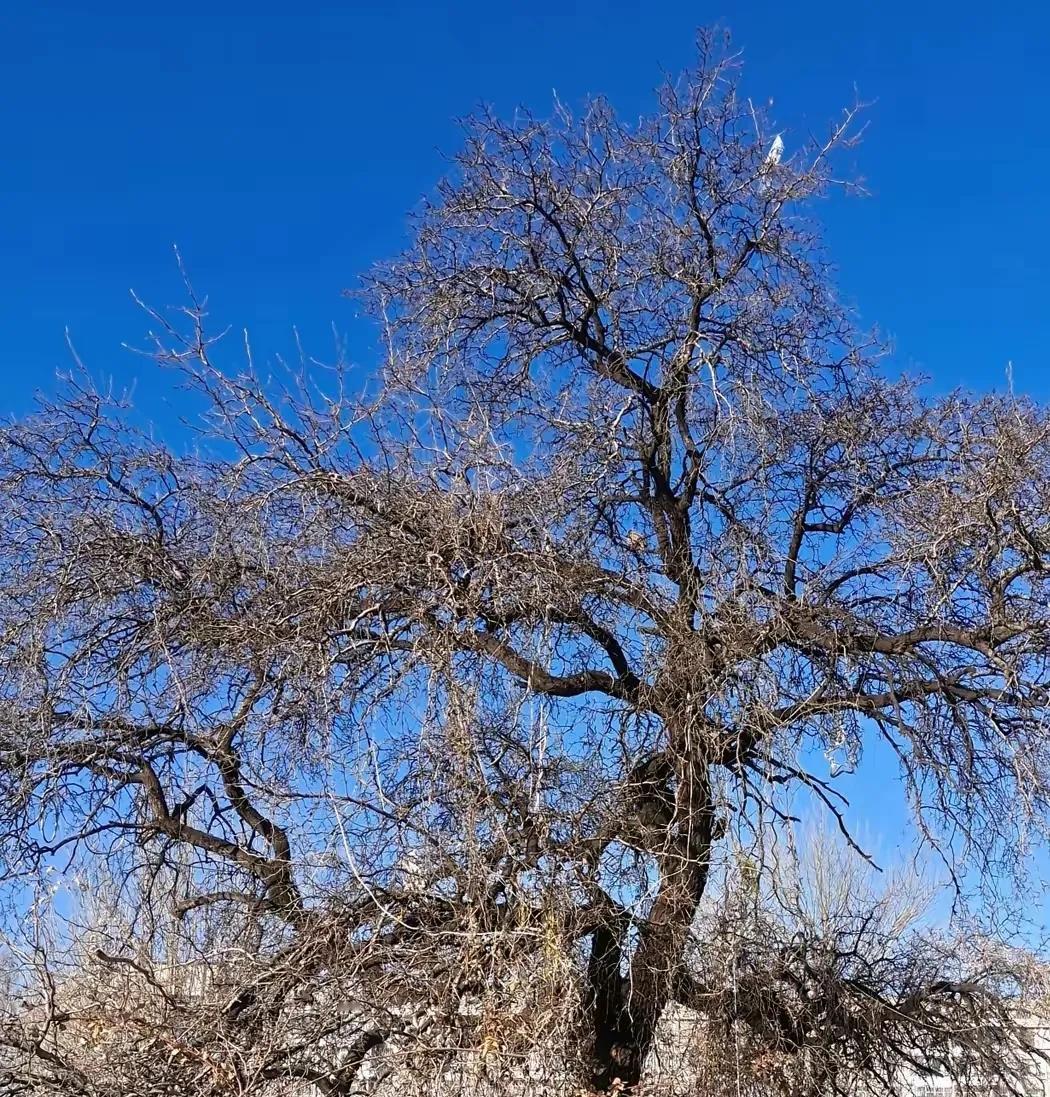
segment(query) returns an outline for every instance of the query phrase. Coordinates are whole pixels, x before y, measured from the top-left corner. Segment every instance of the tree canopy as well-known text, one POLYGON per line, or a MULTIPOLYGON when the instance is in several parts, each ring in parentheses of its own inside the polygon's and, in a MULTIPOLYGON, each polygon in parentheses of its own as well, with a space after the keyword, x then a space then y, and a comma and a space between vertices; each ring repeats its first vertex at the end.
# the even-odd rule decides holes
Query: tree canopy
POLYGON ((138 428, 123 402, 80 379, 0 434, 0 850, 9 905, 29 910, 26 951, 9 951, 11 998, 0 1034, 0 1093, 263 1093, 308 1082, 329 1096, 472 1082, 504 1093, 511 1078, 552 1094, 683 1086, 658 1071, 660 1032, 689 1018, 671 1044, 711 1092, 889 1093, 903 1069, 991 1079, 1019 1093, 1032 1057, 1019 1015, 1041 990, 1040 964, 995 933, 932 927, 899 881, 873 888, 839 785, 877 741, 891 753, 917 829, 962 897, 981 880, 1001 886, 1045 828, 1050 760, 1047 707, 1050 427, 1046 409, 1017 395, 929 397, 915 380, 897 379, 837 297, 812 214, 855 130, 852 110, 820 141, 784 140, 737 87, 737 61, 704 37, 695 70, 661 87, 653 115, 627 125, 599 98, 577 115, 475 117, 450 174, 416 216, 409 250, 366 276, 361 296, 382 330, 383 367, 260 368, 211 336, 203 300, 153 315, 152 355, 208 404, 194 440, 175 447, 138 428), (93 891, 59 930, 42 913, 56 873, 93 891), (817 812, 829 821, 817 851, 798 853, 794 820, 817 812))

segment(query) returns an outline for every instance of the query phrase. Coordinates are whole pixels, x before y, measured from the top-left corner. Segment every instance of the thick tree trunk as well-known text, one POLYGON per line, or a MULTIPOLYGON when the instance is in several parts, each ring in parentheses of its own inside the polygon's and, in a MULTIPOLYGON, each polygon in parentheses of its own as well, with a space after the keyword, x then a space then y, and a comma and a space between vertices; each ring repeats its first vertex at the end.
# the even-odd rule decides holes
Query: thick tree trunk
POLYGON ((611 1088, 616 1078, 622 1078, 634 1043, 626 999, 626 982, 621 972, 624 950, 625 926, 601 927, 592 934, 589 976, 592 991, 593 1061, 592 1085, 603 1092, 611 1088))
POLYGON ((623 928, 602 927, 592 935, 589 975, 592 989, 593 1059, 592 1084, 598 1091, 630 1093, 638 1086, 660 1019, 673 994, 690 929, 708 879, 714 821, 710 790, 706 769, 695 768, 686 795, 679 796, 676 831, 659 857, 661 876, 660 887, 634 953, 626 979, 621 973, 625 943, 623 928))

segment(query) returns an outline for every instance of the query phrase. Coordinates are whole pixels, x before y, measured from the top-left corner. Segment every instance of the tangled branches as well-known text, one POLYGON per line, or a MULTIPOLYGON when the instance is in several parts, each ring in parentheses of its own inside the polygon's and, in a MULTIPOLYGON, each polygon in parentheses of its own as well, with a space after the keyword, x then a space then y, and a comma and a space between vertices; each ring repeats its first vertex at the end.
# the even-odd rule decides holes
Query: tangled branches
POLYGON ((888 382, 835 299, 807 208, 834 183, 830 163, 850 137, 853 111, 821 142, 769 158, 770 126, 736 95, 734 63, 703 44, 697 71, 662 90, 656 115, 628 128, 599 100, 580 117, 477 119, 453 174, 419 218, 411 251, 369 277, 365 291, 387 335, 384 375, 354 392, 350 368, 310 366, 281 383, 222 366, 196 297, 175 319, 155 312, 152 354, 208 403, 199 439, 180 451, 135 428, 131 410, 83 382, 0 434, 0 848, 13 924, 0 1093, 279 1093, 310 1085, 327 1097, 519 1084, 548 1094, 682 1085, 659 1067, 667 1041, 704 1076, 781 1094, 889 1092, 903 1070, 994 1080, 1020 1093, 1032 1051, 1020 1017, 1039 994, 1038 965, 979 935, 895 934, 862 894, 849 890, 836 918, 808 920, 780 898, 793 819, 800 810, 822 811, 861 857, 838 781, 877 741, 893 755, 921 837, 938 852, 961 902, 981 880, 1006 881, 1046 822, 1050 426, 1045 409, 1015 397, 925 399, 911 381, 888 382), (96 946, 74 882, 111 899, 114 940, 96 946), (49 905, 67 924, 42 930, 49 905))

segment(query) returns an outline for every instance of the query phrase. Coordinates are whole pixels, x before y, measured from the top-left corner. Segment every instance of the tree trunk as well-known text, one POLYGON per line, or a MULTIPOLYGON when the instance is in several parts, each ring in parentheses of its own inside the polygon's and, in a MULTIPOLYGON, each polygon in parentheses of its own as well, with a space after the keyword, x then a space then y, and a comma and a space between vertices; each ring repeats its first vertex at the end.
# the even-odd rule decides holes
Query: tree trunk
POLYGON ((592 990, 593 1061, 592 1084, 598 1091, 628 1093, 636 1090, 662 1014, 672 996, 694 916, 705 889, 709 872, 714 816, 706 767, 696 767, 685 784, 688 794, 679 796, 675 830, 659 858, 661 885, 631 961, 627 979, 621 974, 626 928, 602 927, 592 935, 589 973, 592 990))
POLYGON ((625 940, 626 926, 618 925, 613 927, 601 926, 592 933, 589 977, 592 994, 593 1064, 592 1085, 602 1093, 611 1088, 616 1078, 623 1078, 634 1041, 627 1006, 625 981, 621 972, 625 940))

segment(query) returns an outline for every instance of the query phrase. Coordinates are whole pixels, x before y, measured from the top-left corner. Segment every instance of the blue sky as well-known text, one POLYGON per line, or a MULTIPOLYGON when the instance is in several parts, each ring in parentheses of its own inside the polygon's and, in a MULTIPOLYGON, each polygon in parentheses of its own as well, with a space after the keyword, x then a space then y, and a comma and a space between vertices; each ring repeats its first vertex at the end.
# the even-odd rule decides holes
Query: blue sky
POLYGON ((824 217, 843 292, 894 339, 900 365, 932 374, 938 386, 1000 387, 1011 359, 1017 388, 1044 395, 1047 268, 1043 253, 1050 223, 1044 84, 1050 56, 1050 17, 1041 5, 771 3, 721 4, 656 3, 443 4, 268 3, 159 4, 44 2, 6 5, 0 20, 0 94, 4 136, 0 170, 0 364, 5 382, 0 412, 20 411, 67 361, 63 339, 67 325, 92 371, 139 383, 140 402, 157 400, 165 385, 149 364, 119 349, 140 339, 147 325, 128 300, 129 286, 157 305, 179 301, 171 245, 178 242, 196 283, 210 295, 216 317, 251 330, 258 355, 290 350, 294 323, 312 352, 328 354, 333 323, 346 333, 353 356, 368 369, 372 336, 340 294, 370 262, 399 250, 409 210, 442 172, 442 154, 458 144, 454 119, 483 100, 506 112, 521 102, 543 112, 554 90, 571 104, 589 92, 605 92, 628 117, 648 109, 659 73, 689 64, 696 25, 722 20, 746 55, 748 92, 776 99, 775 115, 791 135, 818 128, 855 94, 873 101, 867 138, 855 157, 873 197, 828 203, 824 217))
POLYGON ((1050 17, 1043 5, 1001 2, 991 7, 937 2, 698 4, 626 0, 609 3, 299 3, 52 3, 9 3, 0 17, 0 96, 4 146, 0 162, 0 414, 24 413, 36 388, 53 388, 55 370, 67 367, 66 326, 91 371, 135 386, 147 416, 171 423, 166 377, 120 344, 141 342, 148 323, 129 300, 129 287, 157 306, 181 300, 171 245, 178 243, 196 285, 210 296, 216 319, 250 329, 257 358, 293 350, 293 324, 311 353, 328 356, 335 324, 363 370, 374 365, 373 334, 341 294, 365 267, 398 251, 405 241, 406 213, 434 183, 458 141, 454 119, 484 101, 507 113, 520 103, 544 112, 554 91, 569 105, 600 91, 628 118, 650 109, 659 74, 689 65, 698 24, 728 24, 746 60, 745 90, 759 99, 771 96, 790 151, 791 137, 822 128, 855 94, 872 102, 866 139, 854 157, 872 197, 827 202, 824 219, 843 294, 894 340, 900 367, 932 374, 936 387, 1002 388, 1010 360, 1017 390, 1050 397, 1046 370, 1050 149, 1045 138, 1050 17))

